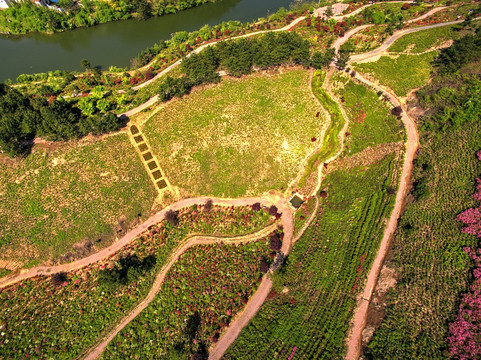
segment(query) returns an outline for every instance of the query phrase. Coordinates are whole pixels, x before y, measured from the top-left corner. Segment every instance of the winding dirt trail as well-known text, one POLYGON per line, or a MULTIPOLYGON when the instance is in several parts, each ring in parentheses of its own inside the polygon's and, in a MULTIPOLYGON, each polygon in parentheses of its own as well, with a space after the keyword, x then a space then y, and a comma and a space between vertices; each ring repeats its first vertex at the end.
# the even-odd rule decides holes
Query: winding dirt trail
POLYGON ((385 229, 383 237, 377 254, 368 275, 366 284, 360 297, 352 319, 352 326, 347 339, 347 348, 346 359, 351 360, 358 359, 360 355, 362 334, 366 324, 367 313, 370 301, 389 247, 391 243, 404 202, 405 197, 408 193, 414 158, 419 145, 419 137, 416 125, 415 120, 408 115, 406 107, 403 103, 391 90, 386 87, 375 84, 365 78, 361 74, 356 74, 356 79, 377 90, 382 92, 394 106, 401 106, 403 111, 402 116, 402 121, 406 129, 407 137, 406 151, 394 208, 385 229))
MULTIPOLYGON (((99 358, 102 353, 110 342, 114 339, 117 334, 143 311, 154 299, 161 287, 168 272, 181 255, 186 251, 192 247, 200 245, 208 245, 220 242, 228 244, 241 244, 256 241, 267 236, 277 229, 279 224, 275 223, 255 233, 243 236, 231 237, 196 236, 192 237, 186 242, 177 247, 173 252, 167 263, 162 267, 155 280, 152 287, 144 300, 119 323, 103 340, 103 341, 94 348, 85 356, 84 360, 91 360, 99 358)), ((259 289, 263 286, 261 282, 259 289)), ((268 278, 264 277, 263 282, 268 278)))
MULTIPOLYGON (((85 356, 84 360, 91 360, 99 358, 107 346, 117 334, 146 308, 153 300, 161 287, 166 275, 173 264, 178 260, 179 256, 192 246, 215 243, 221 241, 225 243, 244 243, 258 240, 270 234, 279 226, 276 223, 263 229, 256 233, 242 236, 228 238, 199 236, 193 237, 174 250, 167 264, 163 266, 156 278, 153 285, 146 298, 117 325, 102 341, 85 356)), ((213 350, 213 354, 218 354, 218 359, 222 356, 229 346, 235 340, 242 329, 258 311, 270 291, 272 284, 269 273, 264 276, 255 293, 248 302, 244 308, 236 317, 227 330, 221 337, 213 350)), ((284 198, 278 196, 277 200, 273 198, 271 204, 275 204, 282 213, 281 219, 284 233, 284 237, 281 252, 287 255, 292 248, 293 242, 294 217, 292 212, 284 198)), ((254 202, 261 202, 259 198, 253 198, 254 202)), ((214 356, 210 355, 211 360, 214 356)))
POLYGON ((226 199, 211 197, 200 197, 181 200, 163 209, 138 226, 127 233, 117 241, 111 245, 89 256, 70 263, 63 264, 55 266, 39 266, 28 269, 23 269, 8 276, 1 279, 0 284, 0 288, 6 287, 22 280, 41 275, 47 275, 59 272, 67 272, 79 269, 112 255, 119 251, 123 247, 145 231, 151 226, 156 224, 163 219, 167 211, 172 210, 176 211, 182 208, 197 205, 205 204, 210 198, 215 205, 226 206, 244 206, 251 205, 258 202, 265 206, 278 205, 281 201, 280 197, 268 196, 264 197, 258 197, 234 199, 226 199))
MULTIPOLYGON (((386 51, 396 40, 405 35, 411 33, 430 29, 434 28, 447 26, 461 23, 465 20, 457 20, 455 21, 447 22, 424 26, 400 30, 396 32, 390 37, 379 47, 371 51, 361 54, 353 55, 350 59, 349 63, 355 62, 359 63, 368 60, 374 61, 377 60, 376 57, 379 57, 386 53, 386 51)), ((476 18, 472 20, 475 21, 480 20, 481 18, 476 18)), ((418 18, 412 20, 418 20, 418 18)))
MULTIPOLYGON (((212 199, 216 205, 231 206, 245 206, 259 202, 267 206, 275 204, 282 213, 282 222, 284 229, 284 240, 281 251, 286 255, 290 252, 295 241, 301 236, 302 232, 295 239, 293 238, 294 218, 292 211, 288 206, 286 199, 280 196, 266 196, 240 199, 229 199, 201 197, 182 200, 162 210, 134 229, 130 231, 114 244, 90 256, 71 263, 55 266, 41 266, 21 271, 1 280, 0 288, 34 276, 78 269, 112 255, 151 226, 162 220, 169 209, 176 210, 196 204, 204 204, 208 199, 212 199)), ((380 247, 368 276, 366 286, 362 294, 362 298, 353 318, 353 327, 349 333, 347 359, 355 359, 359 358, 361 336, 366 320, 367 309, 382 265, 399 217, 405 196, 407 192, 412 169, 412 162, 419 144, 418 135, 414 119, 408 116, 405 107, 399 99, 387 88, 375 84, 356 73, 358 80, 383 92, 395 106, 401 106, 403 110, 402 119, 408 135, 406 152, 394 209, 387 225, 380 247)), ((193 237, 179 247, 159 273, 147 297, 95 348, 87 354, 86 359, 94 359, 98 357, 113 338, 153 300, 170 268, 182 253, 192 246, 213 243, 220 241, 234 243, 239 243, 253 241, 263 237, 265 232, 272 231, 273 225, 254 234, 233 238, 193 237)), ((234 320, 210 352, 210 359, 219 359, 261 307, 272 287, 270 275, 266 273, 256 292, 239 315, 234 320)), ((397 38, 411 32, 458 23, 463 21, 451 22, 404 30, 396 33, 379 48, 368 53, 352 57, 350 62, 374 56, 388 48, 397 38)), ((181 59, 164 70, 151 80, 132 89, 136 90, 148 85, 180 64, 181 59)), ((128 116, 140 111, 155 103, 157 99, 150 99, 148 102, 124 114, 128 116)), ((300 17, 284 28, 271 30, 275 32, 288 30, 306 18, 300 17)), ((344 42, 366 25, 349 31, 344 42)), ((194 52, 198 52, 216 43, 210 43, 197 48, 194 52)), ((270 30, 240 36, 235 38, 255 36, 270 30)), ((348 119, 343 108, 339 106, 344 118, 348 119)), ((340 150, 334 157, 328 160, 333 160, 340 154, 340 150)), ((323 180, 320 175, 318 189, 323 180)), ((332 97, 328 84, 326 90, 332 97)), ((353 14, 349 14, 335 19, 340 19, 353 14)), ((307 228, 309 220, 303 229, 307 228)), ((348 123, 347 120, 343 132, 348 123)))

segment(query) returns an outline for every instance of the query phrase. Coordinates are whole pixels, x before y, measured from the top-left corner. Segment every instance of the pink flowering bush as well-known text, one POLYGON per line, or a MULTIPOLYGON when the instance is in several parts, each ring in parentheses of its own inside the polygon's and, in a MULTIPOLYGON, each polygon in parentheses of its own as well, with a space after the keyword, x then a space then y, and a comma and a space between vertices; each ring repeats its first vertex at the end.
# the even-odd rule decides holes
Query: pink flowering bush
MULTIPOLYGON (((466 225, 462 230, 463 233, 474 235, 481 238, 481 179, 477 177, 476 182, 476 191, 472 196, 476 201, 480 202, 480 206, 473 208, 468 209, 464 211, 457 216, 457 219, 462 222, 466 225)), ((476 154, 477 158, 481 161, 481 149, 476 154)))
MULTIPOLYGON (((451 357, 458 358, 462 360, 481 358, 481 249, 474 250, 466 246, 463 250, 473 261, 475 266, 473 270, 474 281, 470 287, 470 291, 462 296, 456 320, 449 325, 450 336, 448 337, 449 353, 451 357)), ((476 178, 476 190, 472 197, 477 201, 480 202, 480 206, 468 209, 458 215, 457 219, 466 225, 461 232, 481 237, 481 178, 476 178)), ((477 158, 481 161, 481 150, 476 153, 477 158)))
POLYGON ((475 279, 473 283, 470 287, 470 292, 462 296, 456 320, 449 325, 450 336, 448 337, 449 351, 451 357, 458 358, 462 360, 475 359, 481 357, 481 248, 475 251, 469 248, 462 249, 468 254, 475 263, 475 267, 473 274, 475 279))

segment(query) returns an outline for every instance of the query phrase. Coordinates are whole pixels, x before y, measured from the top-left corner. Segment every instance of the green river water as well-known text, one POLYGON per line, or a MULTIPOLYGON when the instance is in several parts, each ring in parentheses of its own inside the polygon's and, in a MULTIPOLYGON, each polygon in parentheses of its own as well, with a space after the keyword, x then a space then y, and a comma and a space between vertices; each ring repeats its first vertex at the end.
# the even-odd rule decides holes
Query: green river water
POLYGON ((52 70, 80 70, 80 59, 88 59, 93 66, 99 66, 105 69, 112 65, 124 67, 129 66, 130 60, 142 50, 161 40, 170 39, 172 33, 183 30, 190 31, 196 30, 206 24, 213 25, 230 20, 251 21, 271 14, 283 6, 287 8, 293 0, 217 0, 217 3, 211 3, 175 14, 152 18, 144 21, 130 20, 113 22, 88 28, 81 28, 67 32, 50 35, 36 33, 23 36, 0 36, 0 81, 4 81, 9 78, 15 80, 18 75, 24 73, 37 73, 52 70))

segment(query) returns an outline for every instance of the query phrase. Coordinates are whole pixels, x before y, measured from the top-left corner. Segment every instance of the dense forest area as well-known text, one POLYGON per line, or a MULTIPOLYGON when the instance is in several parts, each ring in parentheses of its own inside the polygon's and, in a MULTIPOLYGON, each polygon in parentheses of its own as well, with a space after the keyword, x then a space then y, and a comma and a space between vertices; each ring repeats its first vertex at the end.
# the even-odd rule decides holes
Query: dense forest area
MULTIPOLYGON (((395 289, 388 297, 386 315, 365 352, 368 359, 446 358, 473 359, 481 355, 479 344, 480 322, 478 273, 469 271, 479 265, 476 253, 478 245, 477 233, 463 229, 462 222, 467 222, 466 210, 475 207, 479 197, 475 191, 475 179, 481 172, 479 148, 481 150, 481 49, 480 28, 475 35, 467 35, 458 40, 450 47, 441 51, 434 63, 434 76, 432 82, 417 92, 420 104, 426 111, 419 121, 421 144, 413 170, 413 187, 393 243, 393 261, 387 265, 396 269, 400 279, 395 289)), ((475 219, 479 223, 479 209, 474 209, 475 219)))
POLYGON ((23 34, 31 32, 58 32, 73 29, 79 27, 86 27, 117 20, 133 18, 145 19, 150 17, 173 13, 207 3, 212 0, 133 0, 129 1, 119 0, 104 1, 98 0, 58 0, 58 10, 54 4, 51 8, 35 5, 29 0, 23 0, 16 2, 11 2, 10 7, 0 12, 0 32, 14 34, 23 34))
POLYGON ((0 83, 0 149, 10 156, 16 156, 28 153, 33 144, 32 140, 37 136, 53 141, 73 139, 90 133, 99 134, 116 130, 125 124, 114 113, 108 113, 91 116, 83 116, 79 109, 64 100, 56 100, 48 101, 40 97, 29 97, 6 85, 0 83))

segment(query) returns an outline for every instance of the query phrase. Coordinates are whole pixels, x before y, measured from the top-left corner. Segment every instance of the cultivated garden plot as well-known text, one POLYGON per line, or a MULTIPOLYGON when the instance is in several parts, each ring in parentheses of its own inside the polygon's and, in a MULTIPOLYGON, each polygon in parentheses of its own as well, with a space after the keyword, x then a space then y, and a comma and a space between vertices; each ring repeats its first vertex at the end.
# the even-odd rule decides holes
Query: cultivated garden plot
MULTIPOLYGON (((0 328, 3 334, 0 340, 0 354, 10 354, 11 358, 70 359, 77 357, 96 342, 99 338, 138 304, 146 295, 150 289, 157 273, 166 262, 173 250, 192 234, 227 236, 250 233, 271 223, 272 219, 264 208, 254 209, 250 207, 211 207, 194 205, 166 218, 110 257, 76 271, 29 279, 0 290, 0 302, 3 308, 0 314, 0 328)), ((251 254, 262 248, 262 256, 266 256, 265 251, 266 246, 246 249, 247 253, 251 254)), ((193 255, 198 253, 195 247, 190 251, 193 255)), ((246 297, 252 290, 244 289, 246 297)), ((229 265, 231 270, 235 263, 229 265)), ((241 277, 236 269, 235 274, 241 277)))
MULTIPOLYGON (((99 140, 63 143, 48 151, 35 151, 24 159, 2 161, 0 165, 0 239, 1 259, 14 259, 32 265, 74 251, 73 245, 87 240, 94 242, 98 239, 108 240, 116 230, 124 229, 135 221, 147 218, 157 193, 125 134, 99 140)), ((98 246, 105 246, 108 241, 102 241, 98 246)), ((87 250, 83 247, 78 249, 80 253, 87 250)), ((91 248, 92 244, 83 244, 91 248)))
POLYGON ((475 237, 461 232, 462 225, 457 219, 458 214, 477 203, 472 197, 475 187, 475 179, 481 172, 480 162, 474 155, 481 147, 480 135, 481 127, 478 123, 470 123, 456 131, 451 131, 431 139, 424 144, 414 170, 414 188, 412 202, 408 204, 401 218, 393 245, 393 253, 394 261, 389 265, 402 274, 403 282, 397 285, 391 295, 386 317, 369 346, 368 350, 375 358, 379 356, 390 358, 430 357, 439 358, 444 357, 447 346, 448 322, 454 319, 459 301, 460 294, 468 291, 472 263, 469 258, 463 251, 463 247, 476 247, 477 241, 475 237))
POLYGON ((327 121, 315 115, 320 111, 320 107, 310 92, 309 72, 304 70, 289 71, 281 69, 282 74, 256 74, 239 79, 233 78, 224 79, 221 84, 194 90, 192 94, 180 99, 176 99, 145 123, 143 131, 167 176, 173 185, 179 187, 185 196, 206 195, 233 197, 260 194, 272 189, 280 190, 296 177, 302 160, 322 142, 322 130, 327 121))
POLYGON ((271 260, 270 254, 276 254, 270 248, 269 237, 249 244, 224 244, 204 245, 190 249, 182 255, 168 273, 159 292, 153 302, 134 320, 115 337, 106 349, 102 358, 106 359, 131 358, 183 358, 188 359, 191 354, 205 354, 208 347, 219 338, 221 332, 244 306, 255 290, 262 275, 261 262, 268 264, 271 260))
POLYGON ((342 358, 345 346, 344 340, 349 328, 349 323, 359 290, 363 287, 364 280, 383 234, 385 219, 390 216, 395 196, 387 190, 392 186, 396 187, 399 167, 401 160, 400 154, 392 154, 369 167, 360 166, 347 171, 343 169, 330 173, 324 181, 327 197, 321 199, 320 207, 314 220, 303 235, 296 243, 285 264, 274 277, 274 287, 261 309, 226 354, 224 359, 246 359, 250 358, 271 359, 287 359, 292 354, 298 359, 323 359, 342 358))

